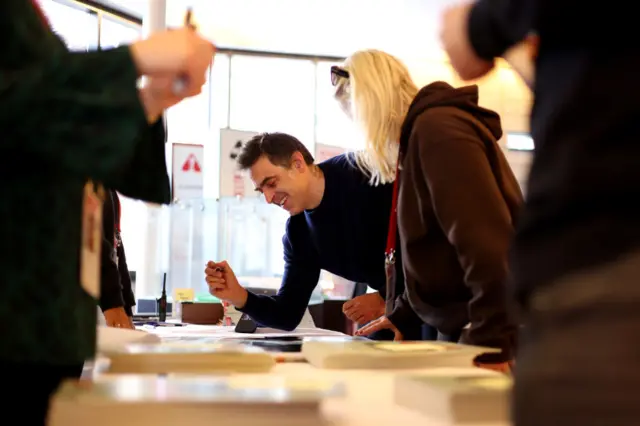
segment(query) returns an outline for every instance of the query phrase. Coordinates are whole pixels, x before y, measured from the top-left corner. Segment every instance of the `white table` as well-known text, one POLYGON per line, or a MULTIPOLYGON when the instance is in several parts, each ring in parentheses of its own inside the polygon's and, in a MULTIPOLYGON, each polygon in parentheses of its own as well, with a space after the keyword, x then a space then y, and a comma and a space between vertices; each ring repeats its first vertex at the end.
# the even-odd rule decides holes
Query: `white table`
MULTIPOLYGON (((421 370, 334 370, 318 369, 306 363, 298 362, 286 362, 277 364, 269 375, 295 378, 298 382, 302 377, 311 380, 343 382, 347 393, 344 398, 333 398, 323 403, 323 411, 327 417, 335 422, 336 426, 384 426, 407 425, 436 426, 449 426, 452 424, 435 421, 422 414, 400 406, 394 402, 394 385, 393 380, 396 375, 417 372, 436 375, 457 374, 478 374, 478 369, 472 366, 468 368, 444 368, 421 370)), ((218 336, 224 338, 249 337, 245 334, 233 333, 233 327, 189 326, 183 327, 160 327, 149 331, 164 337, 181 335, 196 336, 218 336)), ((329 336, 343 335, 332 331, 319 329, 300 329, 293 332, 280 332, 275 330, 263 329, 254 337, 271 335, 329 336)), ((264 374, 245 375, 246 379, 264 380, 264 374)), ((508 426, 504 424, 468 424, 464 426, 508 426)), ((486 371, 487 375, 498 374, 486 371)))

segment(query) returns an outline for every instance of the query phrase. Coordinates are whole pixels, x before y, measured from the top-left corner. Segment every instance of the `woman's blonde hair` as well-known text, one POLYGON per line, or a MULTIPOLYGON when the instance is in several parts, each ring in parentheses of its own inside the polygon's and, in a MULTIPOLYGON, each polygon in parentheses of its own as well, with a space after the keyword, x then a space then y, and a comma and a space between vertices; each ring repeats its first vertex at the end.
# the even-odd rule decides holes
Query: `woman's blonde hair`
POLYGON ((362 50, 353 54, 344 62, 343 67, 349 74, 349 78, 341 78, 336 87, 335 97, 340 102, 348 101, 354 122, 360 126, 365 138, 365 150, 353 153, 357 166, 370 176, 370 184, 376 184, 394 182, 401 127, 410 105, 418 91, 405 65, 397 58, 387 53, 376 50, 362 50))

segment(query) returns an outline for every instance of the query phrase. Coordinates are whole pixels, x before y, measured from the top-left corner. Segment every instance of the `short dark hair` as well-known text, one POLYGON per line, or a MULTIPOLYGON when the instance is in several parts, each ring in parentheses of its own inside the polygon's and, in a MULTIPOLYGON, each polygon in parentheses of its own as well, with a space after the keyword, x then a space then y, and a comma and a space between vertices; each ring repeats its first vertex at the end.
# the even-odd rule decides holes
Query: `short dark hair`
POLYGON ((262 156, 266 156, 272 164, 287 168, 291 167, 291 157, 299 151, 307 165, 311 165, 315 162, 313 157, 305 145, 293 136, 283 133, 263 133, 252 138, 243 145, 241 152, 237 159, 238 165, 241 170, 246 170, 252 167, 262 156))

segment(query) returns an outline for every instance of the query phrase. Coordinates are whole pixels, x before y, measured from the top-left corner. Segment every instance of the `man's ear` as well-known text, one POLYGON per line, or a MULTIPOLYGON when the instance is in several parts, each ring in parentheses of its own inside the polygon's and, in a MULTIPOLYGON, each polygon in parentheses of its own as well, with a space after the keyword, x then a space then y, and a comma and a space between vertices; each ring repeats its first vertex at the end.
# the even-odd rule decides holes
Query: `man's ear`
POLYGON ((295 152, 292 156, 292 168, 299 172, 303 172, 305 169, 306 164, 303 157, 301 153, 297 152, 295 152))

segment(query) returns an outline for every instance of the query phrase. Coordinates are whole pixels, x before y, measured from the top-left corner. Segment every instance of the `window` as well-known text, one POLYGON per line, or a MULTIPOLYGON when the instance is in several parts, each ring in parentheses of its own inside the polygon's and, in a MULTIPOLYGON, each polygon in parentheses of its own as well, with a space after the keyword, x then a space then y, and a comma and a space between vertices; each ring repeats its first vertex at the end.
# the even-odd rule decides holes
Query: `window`
POLYGON ((350 150, 355 150, 363 148, 363 139, 357 128, 356 124, 352 122, 342 110, 337 102, 334 98, 334 88, 331 83, 330 74, 330 67, 337 64, 330 62, 320 62, 317 64, 316 83, 316 135, 318 143, 341 147, 350 150))
MULTIPOLYGON (((228 86, 229 56, 217 54, 206 83, 201 94, 183 101, 167 110, 167 127, 169 144, 178 143, 186 143, 201 144, 205 147, 204 158, 205 165, 204 172, 204 198, 214 198, 218 196, 219 176, 219 129, 227 126, 228 108, 228 86)), ((167 161, 171 165, 172 155, 170 148, 167 152, 167 161)))
POLYGON ((114 48, 125 44, 129 44, 136 41, 141 38, 141 27, 133 24, 103 15, 100 27, 100 47, 103 49, 114 48))
POLYGON ((230 127, 239 130, 262 132, 269 131, 276 131, 289 133, 300 139, 312 152, 314 151, 315 67, 313 61, 294 59, 235 55, 231 59, 230 70, 231 74, 230 127))
POLYGON ((204 144, 205 147, 204 158, 206 165, 204 173, 204 198, 217 198, 219 195, 220 178, 219 173, 220 149, 220 129, 228 127, 229 117, 229 67, 230 59, 228 55, 216 54, 211 73, 211 95, 209 113, 210 131, 209 136, 204 144))
POLYGON ((98 34, 99 30, 98 17, 94 12, 59 3, 53 0, 40 0, 41 7, 51 24, 53 31, 61 37, 70 50, 75 51, 84 51, 95 50, 98 45, 98 34))

